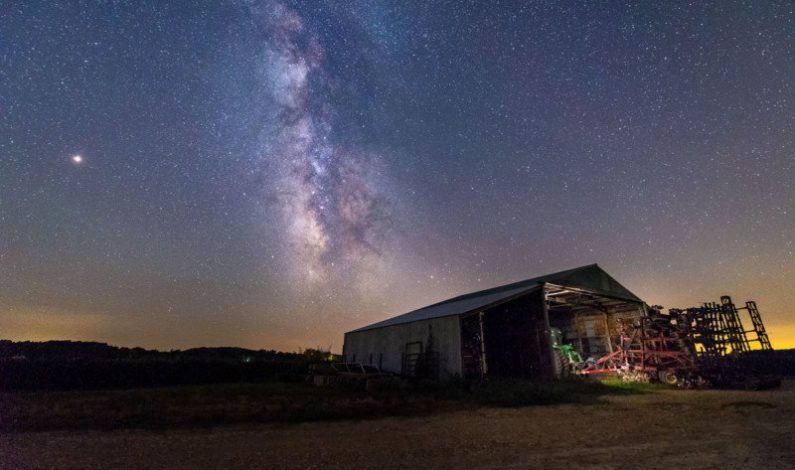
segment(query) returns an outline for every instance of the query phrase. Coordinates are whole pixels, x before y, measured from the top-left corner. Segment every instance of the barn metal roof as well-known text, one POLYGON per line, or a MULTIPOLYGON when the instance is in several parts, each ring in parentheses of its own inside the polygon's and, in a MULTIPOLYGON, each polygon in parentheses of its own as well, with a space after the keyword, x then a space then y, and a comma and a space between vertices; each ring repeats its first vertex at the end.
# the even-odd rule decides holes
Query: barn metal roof
POLYGON ((351 331, 355 332, 448 316, 460 315, 497 305, 539 288, 542 284, 547 283, 581 288, 602 295, 633 302, 643 302, 639 298, 619 283, 596 264, 589 265, 525 280, 472 293, 465 294, 397 316, 351 331))

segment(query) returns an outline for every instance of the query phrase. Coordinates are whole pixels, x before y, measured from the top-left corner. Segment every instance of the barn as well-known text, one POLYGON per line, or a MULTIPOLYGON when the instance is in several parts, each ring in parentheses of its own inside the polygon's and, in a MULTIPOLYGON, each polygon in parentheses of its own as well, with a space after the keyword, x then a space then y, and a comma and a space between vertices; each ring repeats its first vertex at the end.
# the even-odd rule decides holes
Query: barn
POLYGON ((553 378, 559 369, 556 365, 557 357, 550 334, 555 328, 562 334, 563 342, 569 344, 585 358, 601 356, 611 351, 618 319, 638 317, 646 314, 646 304, 596 264, 593 264, 459 296, 345 333, 343 353, 347 362, 357 362, 406 376, 442 379, 459 376, 467 379, 488 377, 545 380, 553 378))

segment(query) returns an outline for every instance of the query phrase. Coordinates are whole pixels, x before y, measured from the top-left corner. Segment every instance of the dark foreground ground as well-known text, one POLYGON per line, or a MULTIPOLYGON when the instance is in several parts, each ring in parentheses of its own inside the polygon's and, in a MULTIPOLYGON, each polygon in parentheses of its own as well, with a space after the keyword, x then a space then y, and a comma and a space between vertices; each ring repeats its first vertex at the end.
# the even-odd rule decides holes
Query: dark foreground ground
MULTIPOLYGON (((212 427, 196 420, 166 425, 150 416, 143 424, 146 429, 136 429, 133 422, 96 429, 96 422, 87 421, 68 430, 34 431, 36 427, 44 430, 43 423, 25 430, 19 420, 41 419, 51 414, 46 407, 61 406, 61 416, 75 416, 76 411, 63 404, 64 396, 44 395, 50 405, 41 401, 39 411, 33 405, 43 396, 15 395, 2 397, 0 412, 17 420, 16 430, 6 429, 0 436, 0 468, 73 468, 77 469, 114 468, 468 468, 795 468, 795 383, 786 381, 781 389, 763 392, 651 390, 633 394, 601 394, 597 399, 542 406, 498 408, 483 405, 451 406, 444 412, 352 420, 234 424, 212 427)), ((89 406, 98 407, 95 395, 86 395, 89 406)), ((131 405, 115 404, 117 414, 131 405)))

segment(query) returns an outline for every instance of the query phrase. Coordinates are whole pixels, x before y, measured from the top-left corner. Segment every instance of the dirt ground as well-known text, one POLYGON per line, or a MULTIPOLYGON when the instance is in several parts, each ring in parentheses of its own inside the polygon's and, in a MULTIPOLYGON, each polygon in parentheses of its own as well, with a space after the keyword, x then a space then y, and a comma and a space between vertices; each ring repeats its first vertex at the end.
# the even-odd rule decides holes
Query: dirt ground
POLYGON ((639 395, 605 397, 600 404, 546 406, 503 409, 489 408, 419 417, 282 425, 255 425, 192 430, 148 431, 137 430, 22 433, 0 435, 0 469, 198 468, 454 468, 481 469, 532 468, 795 468, 795 383, 787 381, 781 389, 763 392, 662 390, 639 395))

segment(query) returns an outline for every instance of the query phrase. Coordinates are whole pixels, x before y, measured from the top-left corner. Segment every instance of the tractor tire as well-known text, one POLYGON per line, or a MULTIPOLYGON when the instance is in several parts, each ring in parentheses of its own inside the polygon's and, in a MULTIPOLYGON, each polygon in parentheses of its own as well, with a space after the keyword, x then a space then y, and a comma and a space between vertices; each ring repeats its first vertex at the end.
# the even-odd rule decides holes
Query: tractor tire
POLYGON ((677 386, 680 382, 675 370, 670 369, 666 370, 662 370, 658 371, 658 378, 661 383, 666 385, 673 386, 677 386))
POLYGON ((554 374, 556 378, 565 378, 569 376, 571 372, 571 368, 567 357, 558 349, 553 349, 553 356, 554 374))

